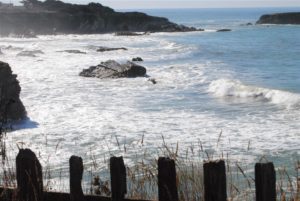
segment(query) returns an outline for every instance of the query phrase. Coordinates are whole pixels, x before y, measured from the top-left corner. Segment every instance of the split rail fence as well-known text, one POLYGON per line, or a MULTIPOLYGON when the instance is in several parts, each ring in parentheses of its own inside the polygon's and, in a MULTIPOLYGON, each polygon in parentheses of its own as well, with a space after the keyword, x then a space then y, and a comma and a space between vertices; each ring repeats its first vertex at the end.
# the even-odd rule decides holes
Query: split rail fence
MULTIPOLYGON (((124 198, 127 192, 126 173, 124 162, 122 157, 110 157, 111 197, 91 195, 84 195, 81 184, 83 173, 83 165, 82 158, 76 156, 72 156, 69 161, 70 173, 70 193, 46 192, 43 191, 42 167, 35 154, 29 149, 21 149, 16 158, 16 166, 17 188, 11 189, 0 187, 0 200, 3 201, 86 201, 135 201, 133 200, 124 198)), ((223 160, 206 162, 203 164, 204 182, 204 195, 205 201, 226 201, 227 199, 225 162, 223 160)), ((158 161, 158 201, 179 201, 176 180, 176 168, 174 160, 164 157, 160 157, 158 161)), ((276 176, 273 163, 257 163, 255 166, 255 175, 256 201, 276 201, 276 176)), ((137 201, 143 201, 141 200, 134 200, 137 201)))

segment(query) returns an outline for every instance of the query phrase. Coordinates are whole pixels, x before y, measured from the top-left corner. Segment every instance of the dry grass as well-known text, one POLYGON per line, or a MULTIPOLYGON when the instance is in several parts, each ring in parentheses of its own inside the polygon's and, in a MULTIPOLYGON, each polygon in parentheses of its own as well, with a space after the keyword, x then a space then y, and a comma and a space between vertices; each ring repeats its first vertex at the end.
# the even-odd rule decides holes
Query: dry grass
MULTIPOLYGON (((148 153, 145 148, 143 157, 137 156, 134 161, 134 165, 127 166, 128 198, 153 200, 157 200, 157 160, 158 156, 164 156, 175 160, 177 172, 177 184, 180 201, 204 201, 203 168, 203 160, 224 159, 226 162, 228 197, 228 201, 240 201, 255 200, 255 186, 253 172, 249 171, 250 168, 230 159, 230 156, 219 153, 210 154, 203 149, 201 141, 196 145, 192 145, 186 150, 181 150, 178 143, 174 146, 168 145, 162 136, 162 144, 156 156, 148 153)), ((277 168, 277 201, 300 201, 300 161, 295 164, 295 172, 288 174, 286 168, 277 168)), ((98 162, 95 157, 91 156, 89 165, 84 166, 89 175, 90 182, 85 185, 86 192, 101 195, 105 195, 110 196, 110 184, 109 180, 101 180, 101 176, 98 171, 98 162)), ((6 131, 1 123, 0 135, 1 161, 1 185, 5 187, 16 187, 16 181, 15 172, 6 155, 5 140, 6 131)), ((60 173, 53 173, 51 170, 51 164, 47 164, 44 168, 44 180, 45 190, 49 191, 58 183, 65 178, 61 177, 63 169, 60 173), (61 180, 55 182, 52 180, 61 180)), ((219 146, 222 132, 220 133, 217 144, 219 146)), ((129 148, 124 145, 124 153, 129 148)), ((143 138, 140 143, 145 143, 143 138)), ((104 159, 104 162, 107 163, 108 159, 104 159)))

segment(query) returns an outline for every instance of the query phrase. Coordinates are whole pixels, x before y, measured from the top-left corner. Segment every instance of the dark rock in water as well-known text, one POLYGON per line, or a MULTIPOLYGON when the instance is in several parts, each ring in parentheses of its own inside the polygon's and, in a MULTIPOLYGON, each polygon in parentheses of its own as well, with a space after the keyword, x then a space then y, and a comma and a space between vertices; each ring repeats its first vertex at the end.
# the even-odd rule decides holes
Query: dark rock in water
POLYGON ((116 32, 115 35, 118 36, 138 36, 145 35, 145 33, 139 33, 127 31, 122 31, 124 32, 116 32))
POLYGON ((300 12, 290 12, 288 13, 283 13, 269 14, 261 16, 259 20, 255 23, 260 24, 300 24, 300 12))
POLYGON ((15 74, 12 74, 12 72, 10 66, 6 63, 0 61, 0 98, 0 121, 11 120, 18 120, 22 119, 26 117, 26 111, 24 106, 21 101, 19 96, 21 91, 21 88, 15 74))
POLYGON ((252 26, 253 24, 249 22, 249 23, 246 24, 246 26, 252 26))
POLYGON ((20 35, 28 35, 27 33, 33 33, 38 35, 43 34, 85 34, 110 33, 126 31, 135 32, 176 32, 197 31, 197 29, 192 27, 188 27, 170 22, 167 18, 150 16, 146 14, 138 12, 117 12, 110 8, 97 3, 90 3, 87 5, 82 5, 66 3, 58 0, 48 0, 44 1, 32 0, 25 0, 24 3, 25 8, 21 10, 18 6, 7 9, 0 9, 0 35, 6 36, 11 34, 20 35))
POLYGON ((157 83, 156 79, 152 78, 148 79, 148 81, 149 81, 153 84, 157 84, 157 83))
POLYGON ((142 77, 146 75, 146 68, 145 68, 134 63, 128 61, 127 63, 123 64, 121 64, 113 60, 109 60, 107 61, 102 63, 96 66, 93 66, 87 69, 85 69, 78 75, 85 77, 107 78, 127 78, 142 77))
POLYGON ((32 51, 23 51, 17 54, 17 56, 21 56, 32 57, 37 57, 37 54, 44 54, 44 52, 40 50, 34 50, 32 51))
POLYGON ((65 50, 63 51, 57 51, 60 52, 66 52, 72 54, 85 54, 87 53, 79 50, 65 50))
POLYGON ((144 60, 140 57, 135 57, 137 58, 133 58, 132 61, 135 62, 142 62, 144 60))
POLYGON ((230 29, 221 29, 217 30, 217 32, 229 32, 233 30, 230 29))
POLYGON ((99 47, 97 50, 97 52, 113 51, 120 50, 127 50, 127 49, 123 47, 117 48, 102 47, 99 47))

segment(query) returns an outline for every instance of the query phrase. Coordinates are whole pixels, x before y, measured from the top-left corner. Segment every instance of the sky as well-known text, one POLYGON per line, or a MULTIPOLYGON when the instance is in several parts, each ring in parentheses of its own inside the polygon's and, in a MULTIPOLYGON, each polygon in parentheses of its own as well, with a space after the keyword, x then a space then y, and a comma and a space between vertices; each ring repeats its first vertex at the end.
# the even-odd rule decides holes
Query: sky
MULTIPOLYGON (((232 8, 255 7, 300 7, 300 0, 62 0, 65 2, 77 3, 82 4, 86 4, 92 1, 94 2, 98 2, 104 5, 111 7, 115 9, 153 8, 232 8)), ((19 2, 19 0, 2 0, 2 2, 11 2, 15 4, 19 2)))

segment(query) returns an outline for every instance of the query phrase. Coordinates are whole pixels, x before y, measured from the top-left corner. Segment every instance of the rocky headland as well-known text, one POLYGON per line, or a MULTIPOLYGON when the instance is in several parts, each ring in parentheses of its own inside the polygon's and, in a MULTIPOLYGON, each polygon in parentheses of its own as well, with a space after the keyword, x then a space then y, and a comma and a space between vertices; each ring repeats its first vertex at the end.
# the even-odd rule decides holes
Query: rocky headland
POLYGON ((260 24, 300 24, 300 12, 290 12, 288 13, 282 13, 270 14, 262 15, 258 21, 255 23, 260 24))
POLYGON ((0 115, 0 122, 2 122, 8 120, 18 120, 22 119, 26 117, 26 111, 24 106, 20 98, 21 86, 20 88, 19 82, 16 75, 12 73, 10 66, 6 63, 0 61, 0 115))
POLYGON ((81 5, 66 3, 54 0, 47 0, 43 2, 35 0, 23 0, 24 7, 14 7, 6 9, 0 9, 0 35, 12 35, 12 34, 32 37, 35 34, 83 34, 110 33, 114 33, 118 32, 122 33, 141 32, 178 32, 197 31, 197 29, 192 27, 188 27, 170 22, 167 18, 150 16, 146 14, 138 12, 117 12, 110 8, 97 3, 90 3, 87 5, 81 5))

